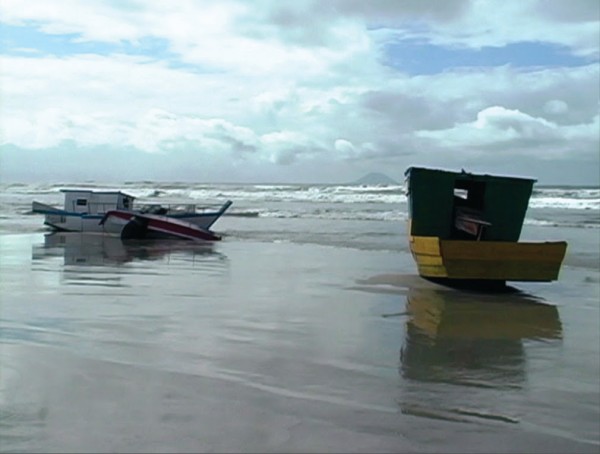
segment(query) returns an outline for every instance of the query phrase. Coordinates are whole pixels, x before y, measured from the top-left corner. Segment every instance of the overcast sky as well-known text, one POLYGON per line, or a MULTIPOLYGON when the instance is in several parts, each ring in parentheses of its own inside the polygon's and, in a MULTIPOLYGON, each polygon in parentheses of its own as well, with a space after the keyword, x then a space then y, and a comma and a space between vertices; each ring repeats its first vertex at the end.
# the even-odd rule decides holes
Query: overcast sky
POLYGON ((211 182, 348 182, 371 172, 382 172, 401 182, 405 168, 416 165, 537 177, 540 184, 600 184, 600 81, 599 68, 600 16, 598 0, 312 0, 181 0, 159 1, 135 0, 1 0, 0 5, 0 181, 86 181, 158 180, 211 182))

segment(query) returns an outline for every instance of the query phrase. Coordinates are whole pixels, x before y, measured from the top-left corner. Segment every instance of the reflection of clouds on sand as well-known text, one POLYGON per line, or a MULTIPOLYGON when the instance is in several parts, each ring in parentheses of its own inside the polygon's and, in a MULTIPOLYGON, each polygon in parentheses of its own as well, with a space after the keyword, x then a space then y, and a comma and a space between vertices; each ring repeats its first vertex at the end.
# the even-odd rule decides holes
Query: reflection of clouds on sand
POLYGON ((185 241, 166 240, 144 241, 123 241, 119 237, 97 234, 73 233, 74 232, 62 233, 58 232, 45 235, 43 245, 33 245, 32 259, 37 260, 43 260, 50 257, 63 256, 65 265, 111 265, 125 263, 137 260, 154 260, 167 259, 172 256, 189 261, 199 258, 216 255, 222 255, 214 251, 212 243, 197 243, 185 241))
POLYGON ((181 316, 195 310, 199 313, 207 312, 221 282, 228 280, 228 257, 209 245, 185 241, 123 241, 119 238, 101 234, 53 233, 44 236, 41 243, 37 238, 27 244, 33 258, 22 269, 8 268, 3 276, 7 282, 15 281, 10 300, 19 310, 3 321, 0 331, 0 341, 76 349, 80 353, 128 360, 143 360, 156 354, 156 349, 150 347, 180 331, 182 325, 196 321, 195 317, 181 316))
POLYGON ((227 265, 227 256, 215 250, 212 243, 197 243, 189 241, 165 240, 132 240, 124 241, 117 237, 108 235, 70 232, 48 234, 44 236, 44 244, 32 245, 32 263, 40 271, 46 271, 49 278, 58 274, 63 284, 86 286, 115 287, 129 286, 127 279, 136 281, 136 275, 147 278, 156 275, 181 274, 189 271, 194 273, 209 274, 220 273, 227 265), (56 258, 62 258, 62 264, 57 263, 56 258))

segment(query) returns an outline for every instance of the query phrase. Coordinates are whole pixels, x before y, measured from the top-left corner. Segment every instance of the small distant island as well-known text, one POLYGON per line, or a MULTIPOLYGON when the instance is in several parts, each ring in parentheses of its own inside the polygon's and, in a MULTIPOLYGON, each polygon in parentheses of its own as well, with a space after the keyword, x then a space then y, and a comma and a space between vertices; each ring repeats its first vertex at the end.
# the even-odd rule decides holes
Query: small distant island
POLYGON ((398 185, 399 183, 385 174, 376 172, 372 172, 367 174, 361 178, 351 183, 351 184, 356 185, 398 185))

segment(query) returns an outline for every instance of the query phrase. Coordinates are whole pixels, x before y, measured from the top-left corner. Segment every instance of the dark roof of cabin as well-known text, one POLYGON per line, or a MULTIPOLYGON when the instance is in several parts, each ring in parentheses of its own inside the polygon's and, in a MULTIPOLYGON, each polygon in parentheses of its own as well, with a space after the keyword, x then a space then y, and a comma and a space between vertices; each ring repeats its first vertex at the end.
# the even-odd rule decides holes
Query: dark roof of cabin
POLYGON ((414 170, 435 173, 441 173, 449 175, 460 176, 467 176, 471 177, 475 179, 488 180, 496 179, 507 180, 517 180, 538 181, 534 178, 528 177, 513 176, 503 175, 494 175, 488 174, 474 173, 468 172, 463 169, 459 172, 460 171, 454 171, 442 169, 424 167, 410 166, 405 172, 405 176, 409 176, 410 172, 414 170))
POLYGON ((134 199, 137 197, 127 194, 121 191, 97 191, 86 189, 60 189, 60 191, 64 193, 71 192, 84 192, 96 194, 114 194, 121 195, 134 199))

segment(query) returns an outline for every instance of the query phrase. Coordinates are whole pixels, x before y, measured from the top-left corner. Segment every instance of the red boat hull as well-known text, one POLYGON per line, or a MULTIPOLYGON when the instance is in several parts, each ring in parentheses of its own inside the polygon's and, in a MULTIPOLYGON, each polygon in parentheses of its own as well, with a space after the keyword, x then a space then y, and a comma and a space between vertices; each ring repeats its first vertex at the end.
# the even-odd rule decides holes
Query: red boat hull
POLYGON ((194 224, 165 216, 148 214, 133 214, 130 212, 118 210, 113 210, 106 213, 102 223, 106 222, 112 218, 125 224, 121 232, 121 239, 145 239, 170 238, 200 241, 217 241, 222 240, 220 236, 209 230, 201 228, 194 224))

